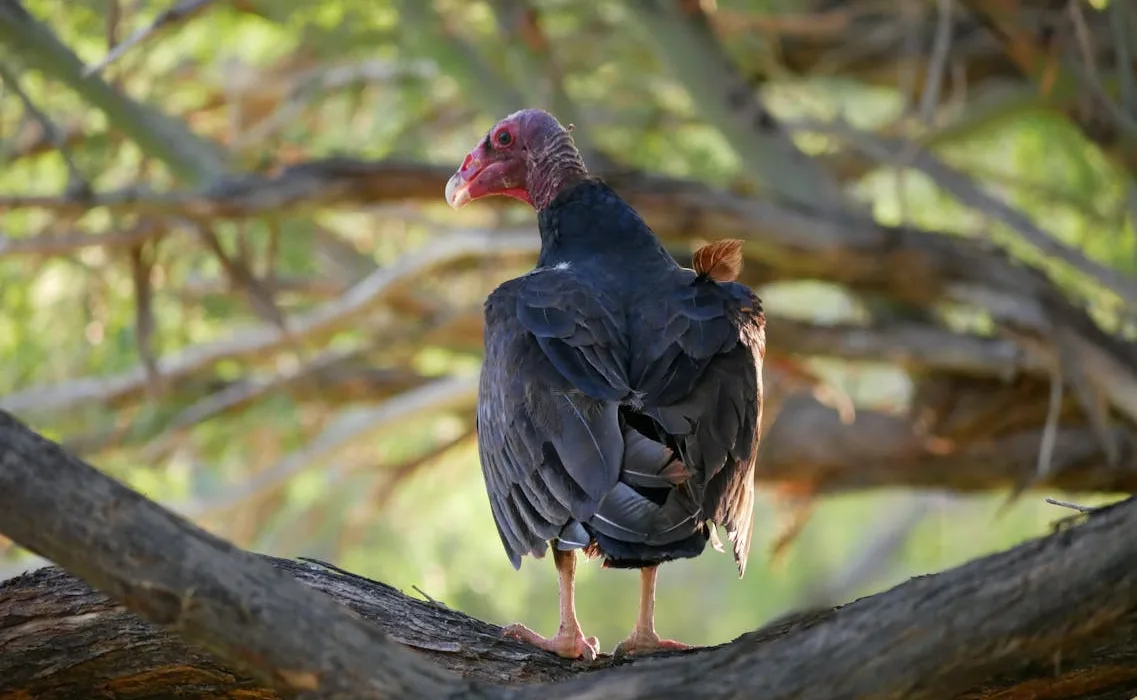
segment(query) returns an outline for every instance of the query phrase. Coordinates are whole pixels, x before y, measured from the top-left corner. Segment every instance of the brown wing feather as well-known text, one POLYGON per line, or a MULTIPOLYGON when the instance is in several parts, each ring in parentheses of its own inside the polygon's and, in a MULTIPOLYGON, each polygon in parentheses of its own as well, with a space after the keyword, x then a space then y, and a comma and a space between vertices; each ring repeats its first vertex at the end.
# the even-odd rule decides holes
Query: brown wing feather
MULTIPOLYGON (((759 441, 764 393, 762 371, 765 348, 765 319, 759 298, 739 283, 711 281, 704 276, 704 282, 694 281, 691 294, 700 301, 686 307, 671 297, 661 298, 659 307, 667 310, 657 328, 644 336, 668 347, 658 356, 678 358, 673 362, 654 362, 653 367, 668 367, 668 378, 684 377, 685 392, 670 394, 668 401, 648 402, 643 411, 657 421, 662 431, 661 440, 673 448, 682 461, 691 478, 684 486, 692 491, 694 513, 724 528, 730 540, 741 576, 744 572, 751 543, 754 471, 759 441), (681 326, 674 322, 686 310, 704 321, 704 326, 681 326), (731 341, 720 345, 715 324, 729 323, 731 341), (691 360, 695 357, 707 357, 703 365, 691 360), (721 300, 722 306, 716 308, 709 299, 721 300), (678 336, 670 332, 679 327, 678 336)), ((703 257, 700 267, 711 258, 703 257)), ((652 390, 647 396, 660 395, 652 390)))
POLYGON ((742 248, 744 241, 737 239, 723 239, 706 244, 698 249, 693 254, 693 269, 699 274, 710 278, 718 282, 732 282, 736 280, 741 272, 743 264, 742 248))
POLYGON ((753 527, 754 470, 759 446, 764 394, 762 368, 765 346, 764 325, 761 318, 747 320, 741 328, 742 344, 709 371, 700 389, 721 406, 725 404, 741 412, 738 433, 748 438, 734 446, 723 468, 715 474, 707 476, 703 498, 703 507, 713 521, 725 529, 731 542, 740 577, 745 573, 753 527), (757 400, 750 393, 756 388, 757 400))

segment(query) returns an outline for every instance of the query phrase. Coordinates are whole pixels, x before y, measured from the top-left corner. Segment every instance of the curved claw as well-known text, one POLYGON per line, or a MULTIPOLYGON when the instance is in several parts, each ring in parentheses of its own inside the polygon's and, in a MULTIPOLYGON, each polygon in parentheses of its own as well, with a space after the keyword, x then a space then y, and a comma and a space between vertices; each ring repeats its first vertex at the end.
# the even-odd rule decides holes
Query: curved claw
POLYGON ((554 637, 548 638, 539 634, 520 623, 515 623, 504 628, 504 635, 530 644, 568 659, 582 659, 586 661, 593 661, 599 653, 599 644, 597 637, 585 637, 580 629, 567 629, 562 627, 554 637))

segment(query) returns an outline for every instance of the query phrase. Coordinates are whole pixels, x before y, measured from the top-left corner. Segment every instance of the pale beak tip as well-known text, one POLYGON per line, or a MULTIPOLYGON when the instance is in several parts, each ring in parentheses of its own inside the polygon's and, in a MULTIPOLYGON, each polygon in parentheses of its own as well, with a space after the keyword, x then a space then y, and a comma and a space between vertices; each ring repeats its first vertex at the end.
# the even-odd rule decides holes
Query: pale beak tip
POLYGON ((457 210, 469 202, 469 193, 465 182, 459 173, 455 173, 448 181, 445 190, 445 197, 447 202, 453 209, 457 210))

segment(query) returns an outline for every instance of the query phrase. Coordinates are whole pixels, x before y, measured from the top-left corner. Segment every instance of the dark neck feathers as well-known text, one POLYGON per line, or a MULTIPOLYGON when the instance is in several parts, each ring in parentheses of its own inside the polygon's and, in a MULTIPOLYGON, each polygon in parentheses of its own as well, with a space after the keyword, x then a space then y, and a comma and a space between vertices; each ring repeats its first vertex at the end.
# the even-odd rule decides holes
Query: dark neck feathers
POLYGON ((630 279, 635 276, 624 274, 632 270, 645 274, 657 267, 669 268, 678 266, 654 233, 631 206, 599 178, 586 175, 580 182, 564 187, 538 215, 538 225, 542 243, 537 266, 545 266, 565 262, 587 265, 596 263, 630 279))

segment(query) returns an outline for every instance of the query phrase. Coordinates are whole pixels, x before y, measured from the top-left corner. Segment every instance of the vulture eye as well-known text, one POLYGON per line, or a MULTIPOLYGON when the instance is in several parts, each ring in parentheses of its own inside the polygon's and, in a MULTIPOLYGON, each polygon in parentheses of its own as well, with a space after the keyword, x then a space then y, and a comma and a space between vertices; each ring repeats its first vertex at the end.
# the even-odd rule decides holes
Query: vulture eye
POLYGON ((509 146, 513 140, 511 134, 507 130, 503 130, 498 132, 496 136, 496 140, 499 145, 504 146, 509 146))

